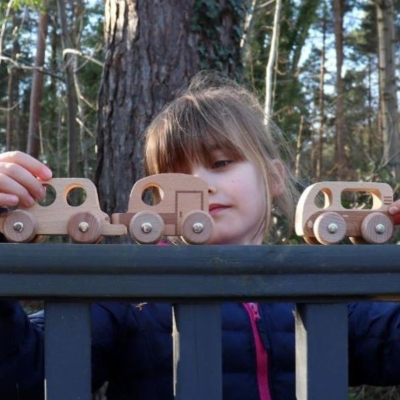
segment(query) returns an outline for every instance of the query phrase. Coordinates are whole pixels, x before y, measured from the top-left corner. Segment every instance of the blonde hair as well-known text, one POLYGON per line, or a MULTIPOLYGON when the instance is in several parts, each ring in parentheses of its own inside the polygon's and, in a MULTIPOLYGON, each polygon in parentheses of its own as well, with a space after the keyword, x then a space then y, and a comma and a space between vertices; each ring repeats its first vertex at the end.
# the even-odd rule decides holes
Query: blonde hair
POLYGON ((242 86, 219 75, 207 73, 200 73, 193 78, 189 87, 178 95, 176 99, 166 106, 145 131, 145 168, 148 175, 170 172, 180 172, 189 173, 192 164, 210 165, 214 161, 211 159, 212 149, 221 148, 227 156, 236 161, 248 160, 258 168, 262 175, 266 201, 266 210, 261 228, 264 234, 271 233, 272 220, 271 209, 276 208, 279 214, 286 217, 288 226, 292 227, 296 192, 294 180, 279 152, 284 148, 286 152, 288 147, 283 138, 282 133, 273 122, 266 118, 257 98, 242 86), (285 169, 285 185, 280 184, 282 177, 275 168, 274 160, 281 161, 285 169), (284 189, 279 196, 272 198, 271 189, 275 183, 284 189))

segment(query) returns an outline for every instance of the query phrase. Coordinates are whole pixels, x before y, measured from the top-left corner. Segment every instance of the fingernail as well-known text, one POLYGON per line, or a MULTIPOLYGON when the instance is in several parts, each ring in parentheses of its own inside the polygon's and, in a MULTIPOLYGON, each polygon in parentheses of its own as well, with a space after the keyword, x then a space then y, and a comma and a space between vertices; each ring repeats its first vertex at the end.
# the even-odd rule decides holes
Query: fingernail
POLYGON ((42 185, 39 191, 39 193, 40 199, 41 199, 45 198, 46 194, 46 187, 42 185))

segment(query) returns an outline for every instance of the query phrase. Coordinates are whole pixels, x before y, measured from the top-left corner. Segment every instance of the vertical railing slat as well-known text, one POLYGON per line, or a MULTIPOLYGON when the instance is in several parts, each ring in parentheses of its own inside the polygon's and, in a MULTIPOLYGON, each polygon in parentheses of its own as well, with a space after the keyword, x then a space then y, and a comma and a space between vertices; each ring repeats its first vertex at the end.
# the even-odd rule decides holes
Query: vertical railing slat
POLYGON ((91 400, 91 340, 90 317, 90 304, 80 303, 54 303, 53 302, 45 304, 45 316, 46 320, 45 335, 45 382, 46 400, 91 400))
POLYGON ((222 400, 222 372, 221 323, 221 306, 217 303, 210 304, 180 304, 174 306, 174 327, 173 331, 174 345, 174 387, 176 400, 222 400))
POLYGON ((348 313, 346 304, 298 304, 296 310, 296 394, 298 400, 347 400, 348 396, 348 313))

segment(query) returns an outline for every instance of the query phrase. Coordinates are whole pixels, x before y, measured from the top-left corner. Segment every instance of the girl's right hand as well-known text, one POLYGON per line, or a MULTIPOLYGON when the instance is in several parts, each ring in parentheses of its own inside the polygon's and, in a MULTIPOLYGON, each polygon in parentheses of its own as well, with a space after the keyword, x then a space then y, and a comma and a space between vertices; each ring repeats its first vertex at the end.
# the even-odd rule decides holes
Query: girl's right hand
POLYGON ((39 180, 46 181, 52 177, 52 173, 49 168, 39 161, 25 153, 18 151, 13 151, 0 154, 0 207, 9 206, 15 206, 20 204, 26 207, 32 206, 36 199, 43 199, 46 193, 45 188, 39 180))

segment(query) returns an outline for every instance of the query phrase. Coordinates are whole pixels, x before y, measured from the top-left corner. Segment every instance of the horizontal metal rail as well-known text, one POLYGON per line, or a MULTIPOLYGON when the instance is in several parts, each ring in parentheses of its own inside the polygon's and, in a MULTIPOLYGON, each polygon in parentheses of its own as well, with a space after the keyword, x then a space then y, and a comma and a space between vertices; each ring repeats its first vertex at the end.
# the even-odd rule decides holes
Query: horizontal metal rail
POLYGON ((38 298, 46 301, 46 391, 48 400, 90 400, 90 315, 89 302, 98 300, 165 301, 175 304, 174 341, 175 394, 177 400, 200 399, 220 400, 222 395, 220 303, 224 301, 290 301, 297 304, 296 321, 296 388, 298 400, 346 400, 347 394, 347 301, 359 301, 375 299, 400 299, 400 247, 393 245, 352 246, 184 246, 86 245, 25 244, 0 244, 0 298, 38 298))
POLYGON ((399 298, 400 278, 400 246, 393 245, 347 246, 175 246, 98 245, 0 244, 0 297, 32 297, 47 299, 60 297, 86 299, 104 298, 115 299, 180 300, 185 299, 214 301, 255 299, 260 300, 287 300, 299 302, 314 300, 332 300, 339 301, 384 298, 399 298))

